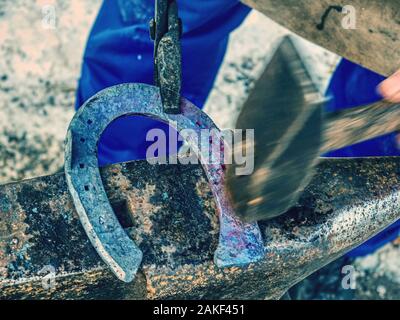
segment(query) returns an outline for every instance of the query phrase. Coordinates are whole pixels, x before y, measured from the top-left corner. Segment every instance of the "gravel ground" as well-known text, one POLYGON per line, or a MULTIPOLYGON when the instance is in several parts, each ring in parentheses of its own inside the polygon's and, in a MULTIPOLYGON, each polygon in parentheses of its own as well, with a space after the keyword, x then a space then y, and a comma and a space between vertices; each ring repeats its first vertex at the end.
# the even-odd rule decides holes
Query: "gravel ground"
MULTIPOLYGON (((74 95, 80 68, 80 62, 87 34, 100 5, 101 0, 0 0, 0 107, 0 184, 60 171, 63 164, 63 142, 68 124, 73 115, 74 95), (43 12, 46 5, 52 5, 55 10, 55 24, 43 18, 43 12)), ((288 32, 257 12, 253 12, 239 29, 232 34, 229 50, 205 109, 222 129, 233 127, 241 106, 252 85, 269 59, 281 36, 288 32)), ((392 242, 371 256, 354 260, 342 258, 319 271, 292 289, 292 296, 298 299, 400 299, 400 249, 398 244, 392 242), (344 277, 342 271, 343 265, 352 265, 356 274, 356 284, 354 290, 345 290, 342 285, 344 277)), ((338 61, 338 57, 302 40, 296 38, 296 43, 299 47, 315 81, 323 92, 338 61)))
POLYGON ((400 300, 400 281, 399 277, 400 273, 400 249, 399 245, 395 243, 391 243, 382 248, 375 253, 363 258, 353 259, 344 257, 339 259, 318 271, 306 279, 290 290, 291 297, 294 299, 342 300, 356 299, 359 300, 367 300, 371 299, 376 300, 400 300), (350 288, 345 285, 349 283, 345 277, 347 273, 345 268, 349 266, 353 267, 354 273, 354 287, 350 288))
POLYGON ((80 62, 88 30, 99 7, 100 1, 32 1, 26 0, 8 1, 0 0, 0 57, 0 127, 0 183, 56 172, 63 166, 63 142, 68 124, 73 115, 73 109, 75 90, 80 68, 80 62), (42 9, 46 4, 53 4, 56 9, 56 22, 55 29, 49 28, 44 24, 42 9))

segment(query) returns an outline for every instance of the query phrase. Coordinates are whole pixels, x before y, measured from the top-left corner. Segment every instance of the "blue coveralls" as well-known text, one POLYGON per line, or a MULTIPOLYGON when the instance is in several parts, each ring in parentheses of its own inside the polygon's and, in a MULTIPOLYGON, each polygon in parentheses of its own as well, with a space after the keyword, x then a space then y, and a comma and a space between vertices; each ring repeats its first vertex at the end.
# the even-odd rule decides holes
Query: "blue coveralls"
MULTIPOLYGON (((154 15, 154 0, 104 0, 103 4, 90 34, 84 56, 81 76, 77 93, 76 108, 80 107, 85 101, 100 90, 113 85, 130 82, 153 83, 153 42, 149 39, 148 23, 154 15)), ((183 82, 182 95, 199 107, 203 107, 224 57, 227 47, 230 32, 239 26, 251 10, 236 0, 198 0, 182 1, 178 0, 180 15, 183 21, 182 56, 183 82)), ((166 125, 147 118, 119 118, 107 128, 100 140, 98 149, 99 165, 103 165, 137 159, 144 159, 147 147, 152 142, 146 142, 145 136, 149 129, 156 127, 161 128, 168 132, 166 125)), ((328 93, 334 97, 327 109, 332 110, 347 108, 376 101, 380 99, 374 87, 385 78, 343 59, 332 78, 328 93)), ((328 155, 335 157, 385 155, 400 155, 396 146, 394 133, 379 138, 329 153, 328 155)), ((385 243, 399 236, 400 221, 352 252, 352 255, 365 255, 385 243)))

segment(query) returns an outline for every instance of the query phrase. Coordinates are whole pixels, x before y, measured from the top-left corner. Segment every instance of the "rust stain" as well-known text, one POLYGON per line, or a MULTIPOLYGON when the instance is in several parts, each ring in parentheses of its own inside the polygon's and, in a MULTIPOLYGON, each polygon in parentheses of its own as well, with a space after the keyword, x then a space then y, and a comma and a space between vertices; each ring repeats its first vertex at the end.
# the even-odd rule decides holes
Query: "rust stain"
POLYGON ((210 230, 210 234, 215 235, 219 233, 219 219, 217 213, 217 207, 215 201, 213 197, 205 197, 206 193, 212 194, 209 184, 208 180, 203 177, 197 181, 195 187, 196 194, 203 200, 204 214, 209 219, 211 226, 210 230))
MULTIPOLYGON (((141 237, 144 235, 152 235, 153 224, 152 219, 154 215, 162 209, 162 206, 154 205, 151 201, 151 197, 155 194, 156 186, 151 184, 147 184, 143 189, 133 189, 127 193, 127 205, 129 212, 133 219, 138 225, 143 232, 141 237)), ((143 239, 138 239, 139 244, 143 239)))
MULTIPOLYGON (((219 269, 211 262, 207 262, 200 265, 185 265, 175 269, 174 270, 163 267, 151 266, 146 266, 143 268, 147 282, 147 293, 149 299, 159 299, 177 296, 181 296, 200 289, 205 288, 213 281, 216 285, 219 282, 223 282, 228 283, 245 271, 242 268, 234 267, 219 269)), ((250 271, 253 265, 249 265, 245 269, 246 272, 250 271)))
POLYGON ((9 275, 10 265, 19 258, 30 260, 27 256, 27 249, 32 245, 28 242, 33 236, 26 233, 29 226, 25 223, 26 217, 26 213, 17 201, 17 196, 18 192, 21 192, 20 187, 16 186, 15 187, 7 189, 5 194, 2 195, 0 206, 0 278, 7 278, 9 275))

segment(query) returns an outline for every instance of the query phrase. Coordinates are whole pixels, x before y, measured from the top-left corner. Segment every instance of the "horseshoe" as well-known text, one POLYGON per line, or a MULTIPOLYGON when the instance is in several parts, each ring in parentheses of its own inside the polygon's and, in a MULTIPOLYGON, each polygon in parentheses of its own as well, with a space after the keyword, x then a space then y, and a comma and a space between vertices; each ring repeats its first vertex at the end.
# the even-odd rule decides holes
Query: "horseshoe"
MULTIPOLYGON (((108 88, 100 92, 87 101, 77 112, 71 122, 67 134, 65 150, 65 172, 67 184, 82 225, 87 235, 100 257, 119 279, 125 282, 133 281, 142 260, 142 252, 126 233, 117 219, 107 197, 100 175, 97 156, 97 143, 102 133, 111 122, 120 117, 131 115, 137 115, 146 116, 173 125, 175 130, 191 129, 199 133, 201 129, 215 129, 213 138, 222 139, 220 131, 206 114, 183 97, 181 101, 181 115, 165 114, 162 105, 159 88, 143 84, 123 84, 108 88)), ((185 138, 200 161, 207 175, 217 205, 220 224, 219 244, 214 255, 214 261, 218 267, 241 266, 261 259, 264 254, 264 247, 259 228, 256 223, 250 224, 242 222, 234 216, 232 207, 223 186, 224 172, 222 164, 209 164, 204 160, 209 158, 208 149, 206 154, 196 140, 189 136, 185 138)), ((215 150, 217 144, 211 142, 211 153, 221 150, 215 150)))

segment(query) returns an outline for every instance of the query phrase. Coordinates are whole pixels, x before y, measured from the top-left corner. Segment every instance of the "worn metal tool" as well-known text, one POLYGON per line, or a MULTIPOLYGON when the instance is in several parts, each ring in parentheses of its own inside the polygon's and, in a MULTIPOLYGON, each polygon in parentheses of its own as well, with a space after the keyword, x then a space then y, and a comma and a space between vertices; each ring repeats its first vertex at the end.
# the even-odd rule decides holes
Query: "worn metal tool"
POLYGON ((295 46, 289 37, 285 37, 250 94, 238 118, 236 127, 240 129, 255 129, 255 141, 243 141, 247 151, 255 150, 253 155, 255 160, 254 173, 246 176, 236 174, 240 165, 234 164, 227 167, 227 187, 232 197, 236 213, 247 222, 272 218, 283 213, 296 203, 303 190, 310 181, 314 173, 314 168, 322 153, 400 129, 400 106, 383 102, 335 113, 324 112, 324 99, 313 82, 295 46))
POLYGON ((209 163, 206 159, 212 158, 220 152, 220 148, 223 143, 221 134, 209 117, 198 108, 183 98, 180 105, 181 113, 176 115, 165 113, 162 104, 158 88, 143 84, 126 84, 105 89, 87 101, 79 110, 74 117, 69 128, 66 142, 65 165, 65 172, 67 183, 82 224, 89 239, 100 256, 118 278, 126 282, 133 281, 142 259, 142 252, 125 232, 116 217, 111 207, 103 186, 98 166, 97 153, 97 143, 102 133, 111 122, 120 117, 130 115, 140 115, 150 117, 169 124, 179 131, 186 129, 194 130, 199 136, 202 129, 209 129, 213 134, 209 149, 205 147, 193 136, 184 137, 197 155, 204 168, 214 195, 219 214, 220 228, 219 244, 214 257, 215 263, 220 267, 239 266, 254 262, 262 258, 265 253, 260 231, 256 223, 251 224, 242 222, 233 214, 233 210, 224 188, 224 171, 221 163, 209 163))

